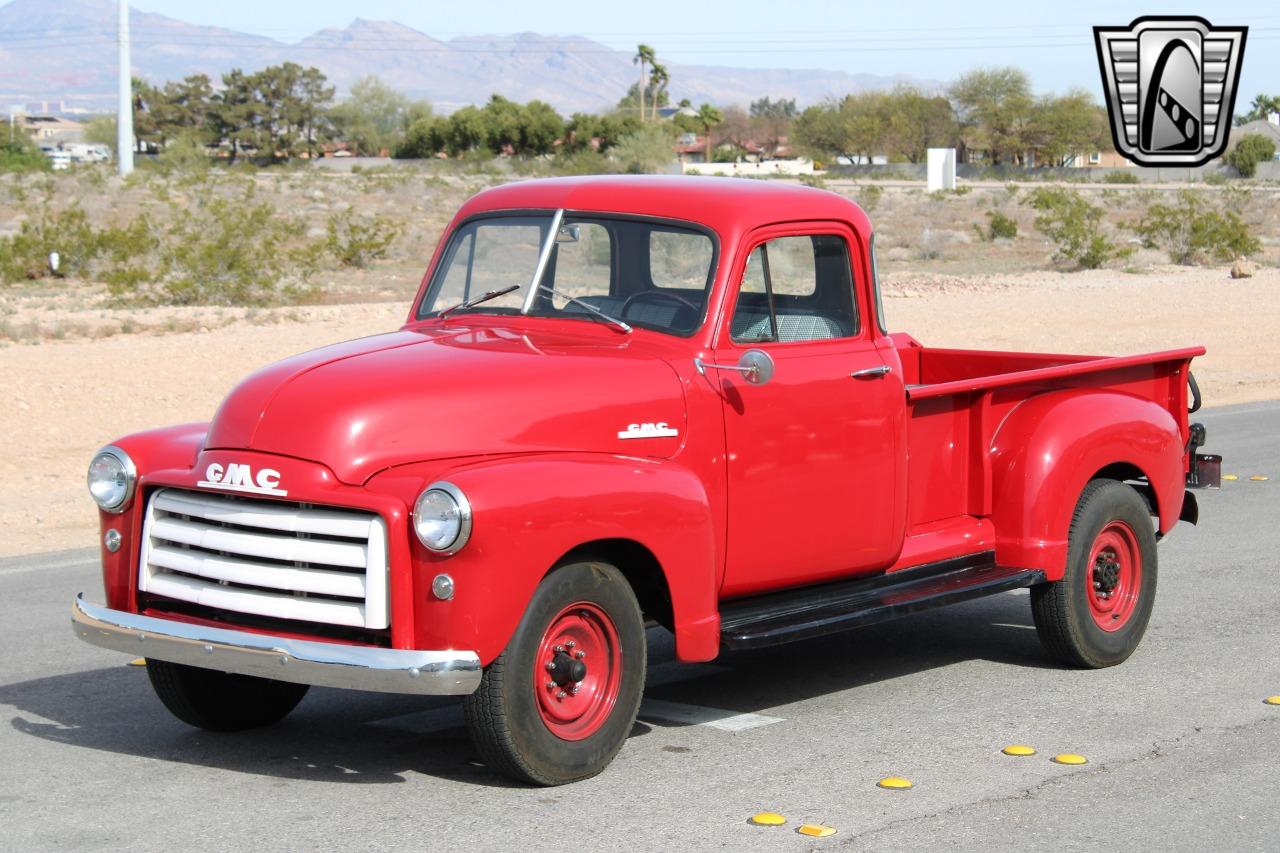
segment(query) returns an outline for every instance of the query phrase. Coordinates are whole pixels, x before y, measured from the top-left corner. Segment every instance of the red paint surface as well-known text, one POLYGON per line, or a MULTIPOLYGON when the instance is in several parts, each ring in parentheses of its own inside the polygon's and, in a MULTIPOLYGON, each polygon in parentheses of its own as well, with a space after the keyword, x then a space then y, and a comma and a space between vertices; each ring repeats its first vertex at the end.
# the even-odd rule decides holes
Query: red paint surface
POLYGON ((638 328, 631 336, 590 320, 477 314, 408 322, 400 331, 304 353, 258 371, 231 393, 210 423, 142 433, 115 442, 133 456, 141 475, 139 497, 122 516, 102 514, 103 529, 120 528, 127 547, 102 557, 109 605, 135 611, 140 509, 147 493, 158 486, 196 487, 208 464, 236 462, 277 469, 289 500, 366 509, 386 518, 390 540, 393 647, 474 649, 486 664, 502 652, 540 579, 571 551, 633 543, 657 565, 670 600, 678 654, 684 660, 710 660, 719 647, 719 599, 837 577, 882 572, 994 548, 1000 563, 1063 575, 1069 517, 1084 483, 1104 470, 1148 477, 1157 499, 1161 533, 1177 522, 1187 462, 1186 372, 1198 348, 1127 358, 926 349, 908 336, 879 333, 866 248, 871 224, 854 203, 831 193, 767 182, 682 178, 577 178, 517 183, 485 191, 466 203, 453 222, 487 211, 558 208, 674 218, 704 225, 719 237, 719 258, 703 327, 687 339, 638 328), (862 333, 842 340, 763 345, 778 365, 772 383, 753 387, 737 374, 694 371, 693 358, 732 364, 747 347, 729 340, 730 315, 748 253, 763 234, 842 233, 850 244, 862 333), (475 521, 470 543, 451 558, 427 553, 412 534, 408 518, 417 493, 439 478, 456 483, 472 502, 475 521), (662 421, 679 431, 675 437, 619 440, 629 424, 662 421), (431 578, 443 570, 455 577, 455 598, 440 602, 430 594, 431 578), (893 369, 884 379, 854 380, 848 374, 878 364, 893 369))

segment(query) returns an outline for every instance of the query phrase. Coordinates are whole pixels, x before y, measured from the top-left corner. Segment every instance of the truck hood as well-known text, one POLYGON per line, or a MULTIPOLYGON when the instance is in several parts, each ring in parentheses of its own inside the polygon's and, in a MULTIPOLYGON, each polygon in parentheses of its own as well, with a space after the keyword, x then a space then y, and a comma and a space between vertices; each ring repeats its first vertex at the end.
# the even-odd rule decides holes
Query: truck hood
POLYGON ((275 363, 249 377, 229 394, 214 417, 205 445, 207 449, 260 451, 314 461, 326 465, 342 483, 361 484, 378 471, 404 463, 477 455, 521 452, 580 451, 671 457, 683 441, 686 413, 681 383, 673 368, 657 357, 637 351, 630 341, 599 343, 500 328, 406 330, 326 347, 275 363))

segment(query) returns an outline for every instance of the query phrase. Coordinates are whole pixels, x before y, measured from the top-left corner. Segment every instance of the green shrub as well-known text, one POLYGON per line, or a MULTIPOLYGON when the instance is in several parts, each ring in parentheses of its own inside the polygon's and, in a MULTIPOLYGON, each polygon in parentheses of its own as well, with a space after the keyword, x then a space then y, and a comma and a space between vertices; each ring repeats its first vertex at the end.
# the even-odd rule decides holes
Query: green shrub
POLYGON ((883 187, 876 185, 871 185, 860 188, 857 197, 857 202, 865 211, 869 212, 874 211, 884 195, 883 187))
POLYGON ((1025 202, 1038 211, 1033 225, 1058 246, 1053 258, 1072 262, 1080 269, 1096 269, 1113 259, 1127 256, 1132 250, 1107 238, 1102 229, 1103 208, 1090 204, 1078 191, 1060 187, 1036 188, 1027 195, 1025 202))
POLYGON ((1248 134, 1243 136, 1230 152, 1225 157, 1226 162, 1233 166, 1242 178, 1251 178, 1255 176, 1258 162, 1270 161, 1275 155, 1276 149, 1274 142, 1259 134, 1248 134))
POLYGON ((1257 253, 1261 247, 1259 239, 1251 234, 1247 225, 1234 210, 1219 211, 1210 207, 1200 193, 1184 189, 1178 193, 1176 204, 1153 203, 1134 228, 1146 247, 1164 249, 1173 263, 1188 265, 1205 259, 1228 260, 1257 253))
POLYGON ((1012 239, 1017 236, 1018 230, 1016 221, 1010 217, 999 211, 989 211, 986 215, 988 220, 987 239, 992 240, 999 238, 1012 239))
POLYGON ((341 213, 330 216, 327 226, 326 249, 343 266, 363 268, 373 261, 386 258, 389 248, 402 233, 402 228, 389 217, 378 214, 371 217, 356 214, 352 206, 341 213))
POLYGON ((24 222, 17 234, 0 239, 0 282, 8 284, 24 280, 33 280, 43 278, 51 274, 49 261, 51 253, 57 252, 59 256, 59 275, 82 275, 101 250, 100 240, 83 210, 77 206, 56 212, 47 205, 42 206, 24 222))
POLYGON ((623 171, 634 174, 655 173, 672 162, 673 158, 670 134, 663 128, 649 123, 622 137, 610 150, 610 156, 619 163, 623 171))
POLYGON ((1105 174, 1102 179, 1102 183, 1113 184, 1136 184, 1141 183, 1138 175, 1131 171, 1113 171, 1105 174))
POLYGON ((50 160, 25 132, 18 132, 8 139, 8 133, 0 134, 0 172, 19 172, 50 171, 52 167, 50 160))
POLYGON ((241 194, 229 197, 215 196, 209 188, 187 208, 171 201, 166 224, 142 216, 125 228, 105 231, 101 239, 106 251, 101 277, 117 302, 182 305, 257 305, 290 303, 305 300, 315 291, 309 281, 316 271, 325 245, 305 239, 305 223, 299 218, 281 215, 270 202, 257 201, 251 184, 241 194))
POLYGON ((1222 171, 1210 171, 1203 173, 1201 178, 1202 182, 1211 186, 1222 186, 1228 184, 1228 178, 1222 171))

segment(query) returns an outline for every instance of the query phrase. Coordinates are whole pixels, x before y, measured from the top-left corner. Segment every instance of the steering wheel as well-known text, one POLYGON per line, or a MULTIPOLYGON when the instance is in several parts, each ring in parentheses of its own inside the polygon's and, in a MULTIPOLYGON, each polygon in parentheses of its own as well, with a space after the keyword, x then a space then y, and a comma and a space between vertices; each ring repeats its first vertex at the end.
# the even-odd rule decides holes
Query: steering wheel
POLYGON ((659 290, 649 290, 635 293, 625 299, 620 309, 621 317, 625 319, 629 308, 632 303, 643 298, 659 298, 671 300, 690 308, 696 315, 699 311, 698 305, 677 294, 659 290))

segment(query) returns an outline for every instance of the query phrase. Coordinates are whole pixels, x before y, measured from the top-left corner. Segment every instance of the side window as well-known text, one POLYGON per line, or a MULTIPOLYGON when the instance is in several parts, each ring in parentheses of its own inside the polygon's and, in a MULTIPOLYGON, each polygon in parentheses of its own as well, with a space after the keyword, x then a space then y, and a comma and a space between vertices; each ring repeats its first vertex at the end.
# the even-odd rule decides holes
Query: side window
MULTIPOLYGON (((556 243, 554 290, 576 297, 607 297, 611 294, 613 256, 611 236, 607 228, 597 223, 583 222, 569 226, 577 239, 556 243)), ((557 309, 564 309, 563 299, 555 296, 554 303, 557 309)))
POLYGON ((731 338, 738 343, 811 341, 855 336, 859 330, 848 246, 842 237, 835 235, 784 236, 757 246, 749 257, 740 288, 731 327, 731 338))

